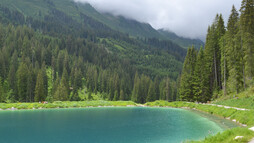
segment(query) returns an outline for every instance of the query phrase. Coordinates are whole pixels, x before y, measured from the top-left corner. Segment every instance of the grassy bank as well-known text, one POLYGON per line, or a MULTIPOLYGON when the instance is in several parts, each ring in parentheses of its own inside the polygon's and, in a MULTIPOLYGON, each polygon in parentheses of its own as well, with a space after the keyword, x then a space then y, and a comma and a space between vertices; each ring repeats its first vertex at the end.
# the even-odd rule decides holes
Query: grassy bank
MULTIPOLYGON (((145 104, 145 105, 153 107, 154 106, 165 107, 169 107, 180 108, 185 107, 198 110, 201 111, 226 118, 234 119, 240 122, 240 123, 248 125, 250 127, 254 126, 254 110, 244 111, 233 109, 232 108, 228 109, 221 107, 213 106, 209 105, 192 103, 182 102, 172 102, 160 101, 156 101, 154 102, 149 102, 145 104)), ((243 142, 247 142, 254 138, 254 132, 245 127, 246 128, 235 128, 227 130, 226 131, 222 133, 218 133, 217 135, 208 137, 201 141, 194 141, 192 142, 205 143, 226 143, 243 142), (243 138, 241 139, 233 140, 237 136, 243 136, 243 138)))
MULTIPOLYGON (((220 107, 203 104, 199 104, 186 102, 174 102, 160 101, 157 101, 153 102, 149 102, 145 104, 145 106, 156 107, 167 107, 182 108, 184 107, 194 109, 212 114, 226 118, 230 118, 232 120, 234 119, 240 122, 240 123, 248 125, 250 127, 254 126, 254 110, 244 111, 233 109, 227 109, 223 107, 220 107)), ((87 107, 110 106, 126 106, 131 105, 136 106, 140 105, 130 101, 104 101, 101 100, 97 101, 63 101, 65 102, 58 101, 51 103, 44 104, 42 103, 0 103, 0 109, 4 110, 9 109, 24 109, 57 108, 74 108, 87 107)), ((219 143, 221 142, 225 143, 240 142, 246 142, 250 140, 250 139, 254 137, 254 132, 249 130, 247 129, 249 128, 235 128, 233 129, 229 129, 222 133, 218 133, 217 135, 205 138, 205 140, 201 141, 195 141, 193 142, 204 143, 219 143), (233 139, 237 136, 244 136, 244 138, 236 140, 233 139)))
POLYGON ((60 102, 62 101, 58 101, 51 103, 44 104, 42 103, 5 103, 0 103, 0 109, 4 110, 9 109, 31 109, 48 108, 72 108, 89 107, 107 106, 124 106, 131 105, 135 105, 137 104, 131 101, 105 101, 99 100, 101 101, 66 101, 60 102))
POLYGON ((160 101, 157 101, 153 102, 149 102, 144 105, 150 106, 169 107, 180 108, 185 107, 202 111, 219 116, 223 117, 224 118, 229 118, 232 120, 234 119, 239 122, 243 124, 245 124, 249 126, 254 126, 254 110, 244 111, 242 111, 234 109, 227 109, 223 107, 212 106, 210 105, 201 104, 182 102, 172 102, 160 101))
POLYGON ((191 143, 237 143, 241 142, 248 143, 254 136, 254 132, 250 130, 247 128, 232 128, 234 129, 227 130, 222 133, 218 133, 217 135, 208 137, 201 141, 191 141, 191 143), (243 136, 243 138, 235 139, 236 136, 243 136))
POLYGON ((222 96, 218 98, 214 101, 212 102, 215 104, 224 105, 234 107, 244 108, 249 109, 253 109, 254 111, 254 89, 252 88, 250 88, 245 91, 238 94, 234 93, 229 94, 226 96, 222 96))

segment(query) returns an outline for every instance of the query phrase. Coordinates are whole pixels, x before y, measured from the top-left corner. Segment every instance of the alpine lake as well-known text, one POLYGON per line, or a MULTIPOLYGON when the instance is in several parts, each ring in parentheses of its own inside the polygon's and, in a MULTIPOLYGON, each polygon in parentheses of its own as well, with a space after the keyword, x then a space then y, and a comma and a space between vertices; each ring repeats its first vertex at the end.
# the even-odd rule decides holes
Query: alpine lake
POLYGON ((199 140, 203 139, 207 136, 214 135, 229 128, 236 127, 237 125, 230 121, 204 113, 191 110, 171 108, 147 107, 98 107, 94 108, 79 108, 57 109, 26 110, 8 111, 0 111, 0 142, 3 143, 178 143, 191 140, 199 140))

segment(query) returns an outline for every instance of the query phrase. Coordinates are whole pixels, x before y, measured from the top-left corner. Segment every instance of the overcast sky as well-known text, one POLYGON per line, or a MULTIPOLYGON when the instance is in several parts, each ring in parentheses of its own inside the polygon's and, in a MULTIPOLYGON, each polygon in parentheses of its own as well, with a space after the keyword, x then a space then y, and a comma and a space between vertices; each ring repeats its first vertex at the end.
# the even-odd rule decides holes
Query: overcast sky
POLYGON ((100 12, 107 12, 116 15, 121 15, 127 18, 134 19, 138 21, 148 23, 152 25, 156 29, 163 28, 174 32, 179 35, 184 37, 205 39, 207 28, 213 21, 217 13, 222 13, 226 24, 229 15, 233 4, 234 4, 238 11, 241 5, 241 0, 74 0, 81 2, 88 2, 100 12))

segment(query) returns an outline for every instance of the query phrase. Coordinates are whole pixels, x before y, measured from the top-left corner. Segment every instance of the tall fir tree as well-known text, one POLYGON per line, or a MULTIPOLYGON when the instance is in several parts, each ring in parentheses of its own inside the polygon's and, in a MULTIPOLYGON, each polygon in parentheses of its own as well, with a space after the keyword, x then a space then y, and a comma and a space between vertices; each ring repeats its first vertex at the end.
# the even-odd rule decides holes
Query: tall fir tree
POLYGON ((198 54, 196 63, 195 68, 195 70, 193 78, 194 82, 194 86, 193 90, 195 99, 196 100, 199 102, 205 102, 209 100, 211 98, 209 92, 208 88, 209 84, 208 80, 206 80, 207 74, 206 76, 206 72, 204 67, 205 63, 206 65, 205 58, 203 47, 200 47, 199 53, 198 54))
POLYGON ((22 102, 26 102, 26 100, 28 96, 27 95, 27 90, 28 78, 28 74, 29 70, 26 64, 25 63, 21 63, 18 69, 17 74, 17 80, 18 96, 18 100, 22 102))
POLYGON ((40 71, 37 76, 35 91, 35 95, 34 100, 35 102, 44 101, 46 97, 45 92, 44 82, 43 75, 42 71, 40 71))
POLYGON ((136 72, 134 80, 134 87, 133 88, 131 100, 135 102, 138 102, 139 91, 140 81, 138 73, 136 72))
POLYGON ((249 85, 253 78, 254 74, 254 39, 254 15, 254 1, 252 0, 243 0, 242 3, 240 11, 241 12, 240 21, 241 40, 242 47, 244 55, 243 61, 244 63, 243 73, 244 79, 244 87, 246 87, 246 85, 249 85))
POLYGON ((196 96, 195 98, 193 90, 194 86, 194 73, 196 61, 197 55, 196 49, 195 51, 194 47, 193 47, 188 49, 187 54, 185 59, 183 68, 181 76, 180 89, 179 88, 180 96, 181 100, 188 101, 194 101, 196 100, 196 96))
POLYGON ((228 87, 228 92, 235 92, 236 90, 237 94, 243 87, 243 81, 242 70, 243 65, 242 61, 243 57, 243 53, 241 49, 241 38, 239 24, 239 15, 237 11, 233 5, 231 12, 228 22, 227 27, 227 31, 225 35, 225 60, 227 64, 226 68, 228 69, 228 79, 226 83, 227 84, 226 87, 228 87))
POLYGON ((48 80, 47 69, 44 61, 42 64, 41 71, 41 73, 43 78, 44 92, 45 97, 49 96, 48 95, 48 80))
POLYGON ((151 102, 156 100, 155 84, 154 86, 154 84, 151 80, 148 92, 148 95, 146 99, 146 102, 151 102))
POLYGON ((4 92, 2 82, 2 78, 0 76, 0 102, 4 102, 4 92))
POLYGON ((159 87, 160 83, 159 78, 157 75, 154 80, 155 94, 155 100, 159 100, 160 95, 160 91, 159 87))

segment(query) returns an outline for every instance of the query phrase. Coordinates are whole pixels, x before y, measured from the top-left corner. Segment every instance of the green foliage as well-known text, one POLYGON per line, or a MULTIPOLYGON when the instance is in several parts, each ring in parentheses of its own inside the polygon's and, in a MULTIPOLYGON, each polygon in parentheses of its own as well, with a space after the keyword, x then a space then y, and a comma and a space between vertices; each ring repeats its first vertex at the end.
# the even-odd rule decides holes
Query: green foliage
POLYGON ((129 105, 136 106, 136 103, 129 101, 105 101, 100 100, 96 101, 57 101, 50 103, 45 104, 41 103, 0 103, 0 109, 10 109, 13 107, 19 109, 31 109, 36 108, 34 109, 45 108, 74 108, 87 107, 91 107, 108 106, 125 106, 129 105))
POLYGON ((194 80, 195 66, 197 57, 197 53, 194 47, 188 49, 187 55, 185 60, 183 69, 180 83, 181 83, 179 91, 180 92, 180 96, 181 100, 190 101, 196 101, 197 99, 196 95, 195 97, 193 92, 194 88, 194 80))
POLYGON ((150 82, 149 90, 148 91, 148 95, 146 101, 147 102, 155 101, 156 100, 155 87, 154 83, 152 82, 150 82))
POLYGON ((18 100, 24 102, 25 100, 26 102, 28 97, 27 93, 28 77, 29 70, 26 64, 25 63, 21 63, 21 64, 18 69, 17 74, 17 79, 18 95, 18 100))
POLYGON ((254 64, 253 66, 254 61, 253 50, 254 44, 253 40, 254 34, 254 17, 253 19, 254 11, 254 5, 252 0, 243 0, 242 5, 240 11, 241 12, 240 19, 238 13, 234 6, 232 8, 231 14, 228 20, 227 28, 225 31, 224 21, 221 14, 217 14, 215 19, 212 25, 208 27, 206 42, 204 52, 201 48, 197 60, 198 61, 188 65, 195 67, 194 76, 186 71, 186 69, 192 69, 185 65, 192 59, 187 55, 185 61, 184 66, 181 77, 179 92, 180 96, 182 96, 182 100, 193 101, 206 102, 219 97, 223 93, 224 96, 231 93, 239 93, 242 91, 246 90, 247 86, 253 86, 254 64), (188 97, 187 99, 184 97, 188 97))
POLYGON ((233 93, 226 95, 228 96, 223 96, 215 100, 213 103, 221 105, 231 106, 241 108, 250 109, 254 109, 254 101, 253 90, 254 89, 250 88, 243 92, 238 93, 240 94, 233 93))
MULTIPOLYGON (((150 83, 157 76, 155 88, 156 94, 156 98, 151 100, 159 99, 160 92, 165 92, 164 87, 160 91, 159 86, 160 82, 166 77, 171 78, 167 84, 171 89, 168 88, 167 97, 175 97, 176 86, 172 86, 181 70, 183 59, 187 51, 172 42, 165 39, 161 40, 157 38, 134 38, 114 30, 104 24, 99 20, 94 18, 99 15, 92 12, 96 11, 89 5, 74 5, 68 1, 43 1, 37 2, 24 0, 26 5, 21 1, 17 2, 4 0, 0 2, 0 23, 4 24, 0 26, 0 45, 0 74, 4 81, 7 81, 8 89, 4 91, 4 95, 12 91, 13 100, 7 101, 26 102, 31 102, 45 99, 51 102, 54 100, 70 100, 74 101, 85 100, 79 90, 90 89, 89 96, 90 101, 94 99, 119 100, 130 100, 134 85, 134 76, 136 72, 141 73, 141 84, 136 101, 144 103, 148 95, 150 83), (70 11, 67 13, 63 12, 67 4, 70 11), (103 95, 97 97, 97 92, 103 95)), ((126 22, 123 18, 121 22, 126 22)), ((144 25, 150 29, 148 25, 144 25)))
POLYGON ((196 49, 198 49, 202 46, 204 46, 204 44, 201 40, 197 39, 191 39, 177 36, 176 34, 172 32, 166 31, 163 29, 159 29, 158 32, 159 32, 163 35, 164 35, 170 39, 170 40, 184 48, 189 49, 187 48, 193 45, 196 49))
POLYGON ((214 136, 206 137, 205 140, 201 141, 192 141, 192 143, 223 143, 221 142, 226 143, 231 143, 246 142, 250 141, 253 137, 254 135, 253 131, 249 130, 246 128, 233 128, 235 129, 226 130, 226 131, 222 133, 218 133, 218 134, 214 136), (235 139, 236 136, 243 136, 243 138, 239 139, 235 139))
POLYGON ((225 49, 224 50, 225 68, 226 72, 224 73, 226 77, 224 80, 228 80, 227 81, 226 85, 224 85, 227 89, 228 94, 229 93, 234 92, 240 92, 243 88, 243 61, 243 54, 241 44, 241 32, 239 28, 239 15, 234 6, 233 5, 232 9, 230 17, 229 17, 227 29, 226 33, 224 37, 225 39, 223 44, 225 49))
POLYGON ((42 71, 40 71, 37 76, 35 91, 35 95, 34 100, 35 102, 44 101, 46 97, 45 93, 44 84, 44 80, 42 75, 42 71))
POLYGON ((149 102, 144 105, 151 106, 167 107, 171 107, 180 108, 185 107, 197 110, 202 111, 219 116, 226 118, 235 119, 241 123, 246 124, 249 126, 253 126, 254 124, 254 112, 253 110, 247 111, 245 109, 245 111, 233 109, 231 108, 227 109, 223 107, 211 106, 213 105, 200 104, 189 102, 174 102, 160 101, 157 101, 153 102, 149 102))

